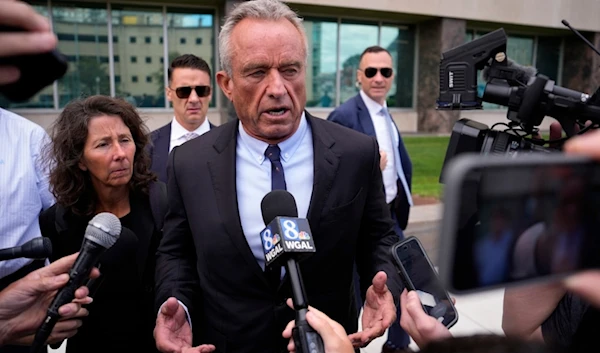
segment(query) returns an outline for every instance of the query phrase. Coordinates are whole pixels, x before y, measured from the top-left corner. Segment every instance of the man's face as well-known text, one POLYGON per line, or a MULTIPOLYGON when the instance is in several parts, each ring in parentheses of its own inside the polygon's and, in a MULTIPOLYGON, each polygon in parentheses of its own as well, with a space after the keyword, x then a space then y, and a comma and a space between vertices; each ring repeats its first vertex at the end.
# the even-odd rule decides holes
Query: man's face
POLYGON ((276 21, 260 20, 247 18, 239 22, 234 28, 231 35, 232 78, 222 71, 217 74, 217 80, 224 93, 233 103, 237 114, 246 132, 253 137, 269 143, 277 143, 286 139, 297 130, 306 101, 305 80, 305 46, 303 36, 293 24, 285 19, 276 21))
POLYGON ((210 86, 211 84, 210 78, 207 72, 201 70, 189 68, 175 68, 172 72, 170 86, 166 89, 167 99, 172 102, 174 111, 175 117, 180 124, 189 131, 197 129, 205 120, 212 94, 212 88, 208 96, 200 97, 194 88, 190 90, 185 87, 210 86), (177 93, 177 89, 179 89, 179 95, 183 94, 184 98, 180 98, 177 93), (189 97, 185 97, 189 91, 189 97))
POLYGON ((363 91, 372 99, 382 105, 383 105, 388 93, 391 88, 394 77, 392 59, 390 55, 386 52, 382 51, 377 53, 366 53, 363 57, 359 64, 359 68, 357 71, 357 78, 361 85, 363 91), (390 74, 389 77, 385 77, 386 74, 390 74))

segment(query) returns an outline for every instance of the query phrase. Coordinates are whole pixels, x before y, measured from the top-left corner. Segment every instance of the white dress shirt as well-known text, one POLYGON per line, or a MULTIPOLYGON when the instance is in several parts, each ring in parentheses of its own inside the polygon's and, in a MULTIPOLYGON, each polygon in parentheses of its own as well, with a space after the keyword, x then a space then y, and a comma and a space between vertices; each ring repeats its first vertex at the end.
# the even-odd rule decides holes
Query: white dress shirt
POLYGON ((206 117, 204 121, 195 131, 189 131, 182 126, 177 120, 176 118, 173 118, 171 124, 171 134, 170 139, 169 152, 171 152, 173 148, 178 146, 188 141, 186 140, 185 135, 191 132, 195 133, 199 136, 209 131, 210 129, 210 122, 206 117))
MULTIPOLYGON (((0 108, 0 248, 7 248, 21 245, 26 242, 41 235, 38 218, 41 211, 48 208, 54 204, 54 198, 49 190, 48 171, 41 159, 42 149, 49 141, 49 137, 42 127, 20 116, 0 108)), ((10 275, 32 261, 31 259, 16 259, 0 262, 0 278, 10 275)))
MULTIPOLYGON (((390 124, 386 121, 387 117, 381 113, 381 109, 387 109, 387 104, 381 105, 369 97, 361 89, 360 94, 368 110, 372 120, 380 150, 386 151, 387 159, 387 163, 382 173, 385 190, 387 204, 391 202, 396 198, 398 191, 397 181, 398 179, 398 166, 395 165, 394 157, 394 153, 398 153, 398 146, 399 140, 396 131, 390 132, 390 124)), ((400 170, 403 167, 399 166, 400 170)))
MULTIPOLYGON (((259 265, 264 269, 265 265, 265 258, 260 233, 265 227, 261 211, 261 202, 264 196, 271 191, 271 163, 264 154, 268 144, 248 135, 240 121, 237 139, 236 154, 236 188, 239 213, 242 227, 247 241, 259 265)), ((303 112, 300 124, 296 132, 286 140, 278 144, 281 151, 280 157, 284 172, 287 189, 294 197, 297 205, 299 218, 306 218, 312 194, 314 175, 314 159, 313 142, 311 129, 303 112)))

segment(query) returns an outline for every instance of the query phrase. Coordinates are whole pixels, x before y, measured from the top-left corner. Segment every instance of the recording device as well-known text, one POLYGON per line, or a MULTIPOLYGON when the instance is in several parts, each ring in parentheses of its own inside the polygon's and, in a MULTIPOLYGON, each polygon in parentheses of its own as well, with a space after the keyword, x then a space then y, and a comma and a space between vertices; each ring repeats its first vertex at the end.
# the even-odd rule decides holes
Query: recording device
MULTIPOLYGON (((10 57, 0 57, 0 66, 16 66, 20 72, 20 77, 17 82, 5 85, 0 85, 0 93, 12 102, 22 102, 28 100, 41 90, 63 76, 67 72, 68 64, 66 57, 56 50, 53 50, 46 53, 31 55, 22 55, 10 57)), ((0 26, 0 33, 5 32, 11 32, 24 31, 22 29, 4 26, 0 26)))
POLYGON ((404 240, 396 244, 392 248, 392 254, 395 260, 405 287, 409 290, 415 291, 418 295, 425 312, 436 319, 448 328, 452 327, 458 320, 458 313, 453 304, 451 299, 441 283, 436 272, 421 243, 416 237, 409 237, 404 240))
POLYGON ((86 282, 89 277, 91 271, 104 251, 114 245, 121 233, 121 223, 115 215, 105 212, 97 215, 88 223, 79 255, 69 273, 69 282, 57 294, 47 311, 47 315, 41 326, 37 330, 30 352, 37 353, 43 348, 55 325, 60 318, 58 311, 60 307, 72 301, 76 290, 86 282))
POLYGON ((307 323, 306 314, 308 310, 308 302, 298 262, 303 258, 315 252, 315 248, 308 220, 299 218, 295 199, 290 193, 284 190, 274 190, 267 194, 261 202, 262 214, 266 227, 260 234, 266 261, 266 267, 273 266, 278 270, 283 262, 291 283, 293 305, 296 312, 295 326, 292 332, 296 351, 302 353, 325 353, 322 337, 307 323))
POLYGON ((52 255, 52 244, 50 239, 45 237, 39 237, 31 240, 23 244, 23 245, 5 249, 0 249, 0 261, 2 261, 20 258, 39 259, 46 259, 52 255))
MULTIPOLYGON (((507 154, 512 155, 533 152, 549 152, 543 146, 547 141, 534 138, 544 117, 551 116, 559 121, 569 138, 575 134, 574 126, 578 123, 582 128, 589 119, 593 124, 588 128, 597 127, 600 122, 600 89, 591 97, 587 94, 558 86, 546 76, 537 73, 537 69, 520 66, 509 59, 506 54, 506 32, 501 28, 477 39, 443 53, 440 65, 440 92, 437 102, 437 109, 448 110, 482 109, 482 102, 493 103, 508 107, 506 131, 491 130, 486 125, 462 118, 454 125, 444 162, 444 168, 450 159, 458 154, 468 152, 478 152, 484 154, 507 154), (481 98, 477 93, 477 75, 480 70, 487 83, 481 98)), ((572 31, 581 36, 578 32, 569 26, 572 31)))
POLYGON ((449 163, 446 171, 445 204, 441 227, 441 250, 440 275, 446 287, 452 292, 465 293, 524 282, 554 279, 584 269, 600 267, 600 238, 597 233, 600 228, 600 164, 583 157, 559 154, 532 154, 509 160, 504 156, 484 156, 474 153, 457 156, 449 163), (462 208, 470 207, 472 193, 476 195, 476 209, 469 219, 461 219, 462 208))

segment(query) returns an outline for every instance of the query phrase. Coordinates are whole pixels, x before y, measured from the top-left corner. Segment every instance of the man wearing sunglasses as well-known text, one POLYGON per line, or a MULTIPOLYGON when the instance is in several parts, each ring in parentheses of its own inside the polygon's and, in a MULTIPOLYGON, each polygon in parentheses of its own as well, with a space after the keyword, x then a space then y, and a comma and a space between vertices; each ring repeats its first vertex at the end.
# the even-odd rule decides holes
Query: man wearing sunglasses
POLYGON ((211 71, 207 62, 201 58, 191 54, 187 54, 177 57, 172 61, 168 70, 168 86, 165 90, 167 99, 172 103, 174 111, 174 119, 169 123, 151 133, 152 144, 148 150, 152 161, 151 169, 158 175, 160 181, 167 182, 167 162, 169 153, 173 148, 205 133, 214 127, 208 120, 206 116, 212 96, 211 77, 211 71))
MULTIPOLYGON (((406 228, 412 199, 410 194, 412 171, 411 161, 403 143, 401 136, 387 109, 386 99, 394 79, 393 65, 391 54, 385 49, 379 46, 371 46, 364 50, 360 58, 359 67, 357 71, 357 84, 360 88, 360 92, 354 97, 349 99, 337 108, 329 115, 328 120, 335 122, 376 138, 380 149, 380 163, 387 202, 395 222, 395 232, 403 239, 403 230, 406 228)), ((390 327, 388 340, 384 346, 384 352, 402 351, 410 342, 408 336, 399 325, 399 319, 390 327)))

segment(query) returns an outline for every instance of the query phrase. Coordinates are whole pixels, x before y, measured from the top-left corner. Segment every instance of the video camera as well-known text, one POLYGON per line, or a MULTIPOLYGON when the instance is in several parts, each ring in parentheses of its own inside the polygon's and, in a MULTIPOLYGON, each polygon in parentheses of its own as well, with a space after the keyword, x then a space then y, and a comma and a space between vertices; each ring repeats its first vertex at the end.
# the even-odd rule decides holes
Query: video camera
POLYGON ((458 154, 466 152, 478 152, 484 154, 510 154, 526 152, 550 152, 543 145, 548 142, 535 137, 539 126, 545 116, 551 116, 558 120, 569 138, 575 134, 575 124, 582 126, 589 120, 593 123, 580 132, 597 126, 600 122, 600 89, 591 97, 586 94, 558 86, 546 76, 537 73, 536 69, 519 65, 511 61, 506 54, 506 46, 507 38, 504 29, 500 28, 477 39, 443 53, 440 65, 440 92, 436 107, 441 110, 459 110, 482 109, 482 102, 493 103, 508 107, 507 117, 509 121, 506 131, 492 130, 486 125, 467 119, 461 119, 455 123, 445 157, 444 167, 451 158, 458 154), (478 70, 487 82, 482 97, 478 96, 477 86, 478 70))

